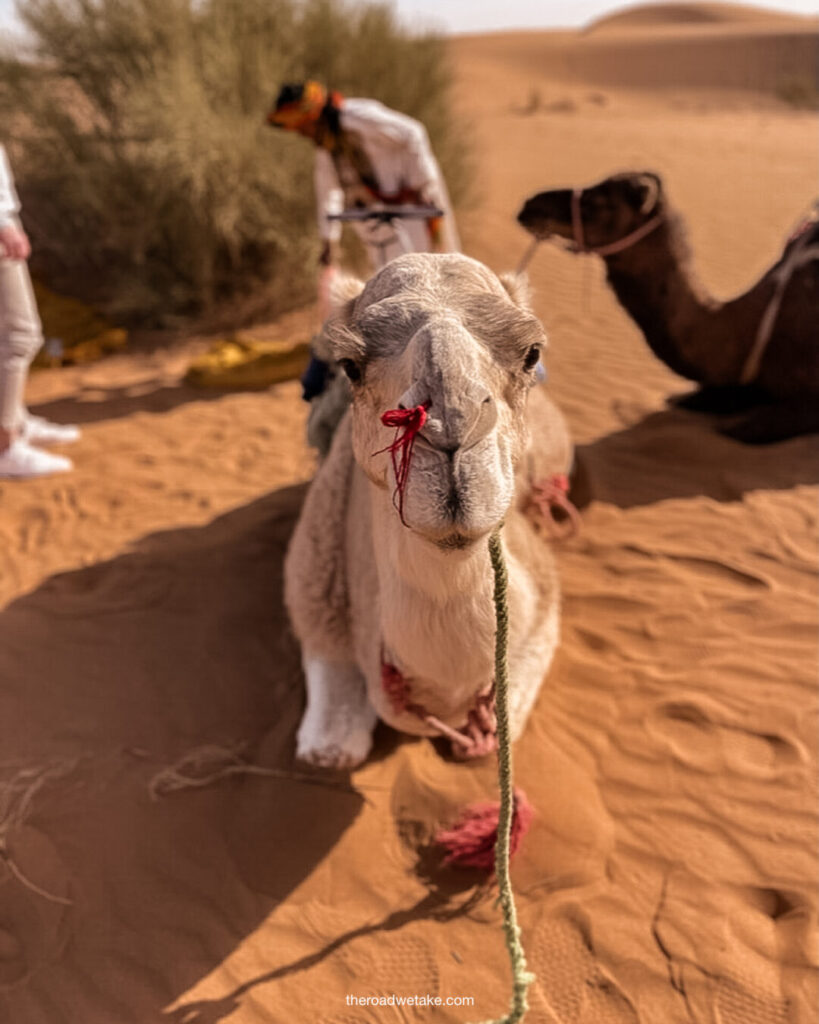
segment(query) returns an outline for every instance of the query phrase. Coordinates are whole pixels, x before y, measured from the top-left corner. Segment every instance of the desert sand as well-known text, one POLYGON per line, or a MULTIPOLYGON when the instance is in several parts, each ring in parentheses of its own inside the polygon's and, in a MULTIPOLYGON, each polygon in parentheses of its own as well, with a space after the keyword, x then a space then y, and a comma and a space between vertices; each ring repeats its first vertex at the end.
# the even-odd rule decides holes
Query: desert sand
MULTIPOLYGON (((84 426, 70 477, 0 486, 0 914, 0 1021, 12 1024, 198 1024, 460 1022, 498 1017, 508 1004, 509 974, 493 892, 471 874, 441 868, 429 838, 467 802, 494 792, 494 763, 453 764, 435 743, 378 731, 375 754, 347 780, 238 774, 208 787, 151 796, 150 782, 168 765, 203 745, 231 749, 256 766, 290 771, 303 697, 299 656, 282 608, 282 558, 314 461, 303 440, 306 409, 293 382, 264 393, 202 393, 179 382, 204 339, 138 338, 129 351, 88 367, 37 372, 29 384, 32 411, 84 426), (474 998, 472 1007, 360 1008, 345 997, 388 994, 474 998)), ((538 815, 512 867, 525 946, 537 981, 531 990, 532 1024, 812 1024, 817 1004, 817 436, 751 449, 717 435, 713 420, 667 408, 665 399, 690 387, 659 363, 605 286, 601 263, 542 245, 530 266, 536 306, 550 334, 549 384, 576 437, 582 533, 558 548, 564 598, 562 646, 516 754, 516 772, 538 815)), ((658 170, 689 225, 698 271, 717 295, 737 293, 764 271, 817 188, 816 115, 792 110, 770 96, 777 73, 809 74, 818 39, 815 21, 680 4, 612 19, 585 33, 514 33, 453 40, 458 104, 474 126, 481 195, 463 222, 466 251, 501 271, 516 265, 528 241, 513 217, 525 197, 544 188, 587 183, 620 169, 658 170)), ((314 314, 308 309, 266 327, 269 337, 306 336, 314 314)))

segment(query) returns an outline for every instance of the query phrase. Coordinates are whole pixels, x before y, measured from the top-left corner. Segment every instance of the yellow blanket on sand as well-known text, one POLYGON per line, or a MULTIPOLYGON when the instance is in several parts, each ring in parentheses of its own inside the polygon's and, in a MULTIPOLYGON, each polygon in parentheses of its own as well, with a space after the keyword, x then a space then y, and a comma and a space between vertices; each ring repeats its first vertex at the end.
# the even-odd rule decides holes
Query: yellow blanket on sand
POLYGON ((34 292, 42 324, 45 343, 33 362, 35 366, 49 367, 92 362, 111 352, 119 351, 125 347, 128 337, 126 329, 116 327, 90 307, 76 299, 55 293, 37 281, 33 281, 34 292))
POLYGON ((246 338, 228 337, 215 342, 208 351, 193 361, 185 378, 186 382, 201 387, 224 388, 264 388, 280 382, 300 377, 309 360, 309 342, 264 342, 246 338))

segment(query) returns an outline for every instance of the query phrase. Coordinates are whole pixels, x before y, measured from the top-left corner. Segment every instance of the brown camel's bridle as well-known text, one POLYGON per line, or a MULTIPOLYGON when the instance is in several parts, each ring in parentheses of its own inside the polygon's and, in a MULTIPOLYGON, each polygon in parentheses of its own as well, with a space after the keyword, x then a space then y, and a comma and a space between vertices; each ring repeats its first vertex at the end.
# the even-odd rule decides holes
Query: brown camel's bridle
MULTIPOLYGON (((666 217, 663 211, 658 212, 642 225, 615 242, 599 246, 591 246, 586 243, 581 208, 582 199, 586 190, 577 188, 572 191, 571 204, 571 214, 573 238, 571 241, 562 239, 568 248, 575 252, 603 256, 613 255, 626 250, 644 238, 657 228, 666 217)), ((553 239, 561 236, 536 236, 524 255, 517 269, 517 273, 522 273, 526 268, 539 244, 547 237, 553 239)))
POLYGON ((662 211, 657 213, 642 225, 619 240, 602 246, 589 246, 585 240, 581 209, 581 204, 585 189, 573 189, 571 202, 572 224, 575 251, 603 256, 612 255, 628 249, 653 231, 665 219, 662 211))

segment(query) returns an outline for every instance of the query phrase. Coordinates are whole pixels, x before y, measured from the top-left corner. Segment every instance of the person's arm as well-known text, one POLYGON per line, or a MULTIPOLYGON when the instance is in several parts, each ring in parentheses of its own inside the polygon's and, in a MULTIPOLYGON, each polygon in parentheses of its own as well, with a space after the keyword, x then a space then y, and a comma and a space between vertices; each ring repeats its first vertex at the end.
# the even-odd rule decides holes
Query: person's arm
POLYGON ((442 209, 442 215, 428 220, 427 227, 433 251, 440 251, 443 246, 443 223, 444 215, 448 209, 448 198, 442 185, 441 173, 432 151, 425 127, 420 122, 413 122, 411 130, 407 132, 406 153, 408 184, 416 189, 422 202, 442 209))
POLYGON ((0 144, 0 248, 4 257, 10 259, 27 259, 30 254, 30 245, 27 235, 20 225, 17 216, 21 207, 14 185, 13 178, 4 147, 0 144))
MULTIPOLYGON (((444 211, 449 208, 445 190, 441 188, 440 170, 433 154, 427 133, 423 124, 405 115, 392 110, 379 103, 367 103, 361 112, 366 118, 368 133, 376 134, 397 153, 401 168, 401 176, 404 187, 414 191, 417 195, 419 202, 437 207, 444 211)), ((432 250, 441 250, 443 217, 428 219, 427 224, 432 250)))
POLYGON ((438 165, 433 155, 426 130, 422 124, 415 121, 407 132, 405 145, 407 184, 410 188, 416 189, 426 201, 438 206, 442 206, 442 197, 438 195, 438 165))
POLYGON ((335 251, 341 238, 341 222, 328 219, 329 215, 342 213, 344 206, 344 194, 340 187, 334 165, 329 152, 319 148, 316 154, 314 178, 319 234, 322 244, 319 260, 322 265, 328 266, 333 262, 335 251))

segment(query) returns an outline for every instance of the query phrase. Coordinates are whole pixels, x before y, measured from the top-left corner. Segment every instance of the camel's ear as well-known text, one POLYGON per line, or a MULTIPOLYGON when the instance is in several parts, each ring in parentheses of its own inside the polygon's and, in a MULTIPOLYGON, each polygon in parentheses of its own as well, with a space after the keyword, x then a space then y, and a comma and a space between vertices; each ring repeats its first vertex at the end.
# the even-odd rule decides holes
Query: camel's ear
POLYGON ((644 172, 637 176, 636 184, 638 192, 639 209, 641 213, 650 213, 654 211, 658 204, 662 189, 662 183, 658 174, 651 172, 644 172))
POLYGON ((354 301, 361 294, 366 283, 354 276, 340 271, 333 277, 330 289, 330 305, 333 312, 345 305, 354 301))
POLYGON ((500 280, 513 302, 520 308, 527 312, 531 312, 531 296, 528 276, 526 274, 513 272, 507 272, 499 275, 500 280))
MULTIPOLYGON (((343 364, 347 373, 346 363, 351 362, 360 368, 363 364, 365 349, 363 340, 351 328, 356 300, 363 290, 365 285, 363 281, 346 274, 339 274, 333 280, 330 290, 330 301, 331 311, 313 345, 314 353, 325 361, 335 361, 343 364)), ((352 380, 356 370, 352 369, 348 373, 352 380)))

